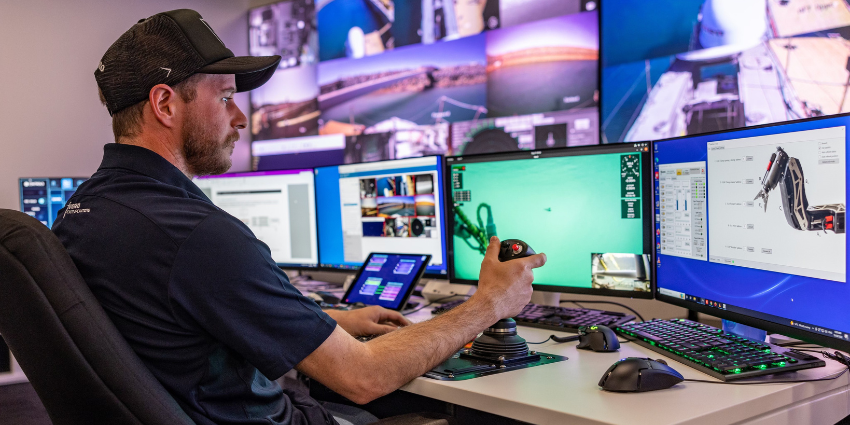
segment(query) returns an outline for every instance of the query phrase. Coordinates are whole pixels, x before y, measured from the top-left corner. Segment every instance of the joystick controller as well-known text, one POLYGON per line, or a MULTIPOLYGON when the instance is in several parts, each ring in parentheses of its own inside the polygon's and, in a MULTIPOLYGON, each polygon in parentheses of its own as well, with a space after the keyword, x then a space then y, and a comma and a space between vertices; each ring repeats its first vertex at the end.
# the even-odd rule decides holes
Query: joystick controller
MULTIPOLYGON (((525 339, 517 335, 515 319, 505 318, 492 325, 479 336, 473 343, 471 353, 480 357, 508 359, 525 357, 529 355, 528 347, 525 339)), ((507 239, 500 243, 499 261, 503 262, 536 254, 528 244, 518 239, 507 239)))
POLYGON ((526 243, 518 239, 508 239, 503 241, 500 243, 499 261, 503 262, 519 258, 528 257, 537 253, 526 243))

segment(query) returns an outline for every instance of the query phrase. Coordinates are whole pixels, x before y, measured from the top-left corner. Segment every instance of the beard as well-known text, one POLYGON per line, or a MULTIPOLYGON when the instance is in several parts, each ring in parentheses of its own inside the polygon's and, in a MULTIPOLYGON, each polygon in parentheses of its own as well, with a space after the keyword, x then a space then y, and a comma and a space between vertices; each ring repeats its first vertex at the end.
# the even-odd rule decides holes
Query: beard
POLYGON ((191 175, 198 176, 222 174, 229 170, 232 164, 231 156, 236 142, 240 138, 237 130, 223 137, 211 127, 203 117, 197 117, 191 114, 185 122, 183 129, 183 154, 187 169, 191 175))

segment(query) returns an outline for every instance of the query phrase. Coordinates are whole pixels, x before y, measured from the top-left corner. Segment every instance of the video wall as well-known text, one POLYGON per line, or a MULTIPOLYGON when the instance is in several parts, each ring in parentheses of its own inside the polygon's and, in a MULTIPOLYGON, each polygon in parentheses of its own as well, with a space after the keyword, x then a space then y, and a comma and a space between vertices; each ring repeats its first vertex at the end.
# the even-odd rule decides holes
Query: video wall
POLYGON ((251 55, 282 55, 280 68, 266 85, 251 92, 252 153, 256 170, 347 164, 439 154, 448 155, 593 144, 599 141, 599 27, 598 0, 289 0, 253 9, 249 13, 251 55))
POLYGON ((648 141, 846 112, 850 112, 850 0, 465 0, 289 0, 250 10, 251 55, 282 55, 281 68, 269 83, 252 93, 253 154, 257 170, 344 164, 439 154, 454 155, 607 143, 648 141))
POLYGON ((605 0, 601 10, 602 34, 602 72, 601 91, 602 143, 646 141, 839 113, 850 111, 847 93, 850 71, 850 6, 846 0, 653 0, 649 1, 605 0))

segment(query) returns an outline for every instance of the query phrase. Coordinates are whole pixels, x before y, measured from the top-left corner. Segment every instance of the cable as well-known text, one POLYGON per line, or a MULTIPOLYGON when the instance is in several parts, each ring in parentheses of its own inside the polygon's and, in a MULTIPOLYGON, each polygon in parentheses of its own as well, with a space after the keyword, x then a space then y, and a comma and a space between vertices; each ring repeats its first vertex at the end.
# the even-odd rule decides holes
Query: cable
POLYGON ((418 307, 410 311, 402 313, 402 315, 406 316, 413 313, 417 312, 423 309, 441 301, 456 297, 464 297, 468 298, 472 295, 465 295, 455 294, 457 295, 452 295, 440 298, 418 307))
POLYGON ((578 306, 577 302, 585 303, 608 304, 616 305, 624 308, 635 314, 636 317, 640 319, 641 323, 646 320, 636 311, 630 307, 620 303, 608 301, 601 301, 579 300, 578 301, 572 300, 562 300, 561 303, 574 303, 578 306))
MULTIPOLYGON (((554 335, 550 335, 550 337, 545 340, 541 342, 525 342, 528 344, 542 344, 547 342, 551 340, 557 343, 562 343, 575 341, 579 339, 579 335, 564 337, 558 337, 554 335)), ((632 342, 632 340, 621 341, 617 340, 621 344, 632 342)))

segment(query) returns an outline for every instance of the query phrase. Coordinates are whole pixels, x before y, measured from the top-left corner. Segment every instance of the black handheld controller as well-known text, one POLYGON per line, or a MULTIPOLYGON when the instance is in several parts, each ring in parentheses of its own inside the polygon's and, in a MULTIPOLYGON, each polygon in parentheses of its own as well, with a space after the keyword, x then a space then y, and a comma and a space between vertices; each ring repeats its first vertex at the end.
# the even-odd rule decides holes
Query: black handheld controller
POLYGON ((501 242, 500 246, 500 250, 498 258, 502 262, 519 258, 528 257, 537 253, 526 243, 518 239, 508 239, 501 242))

